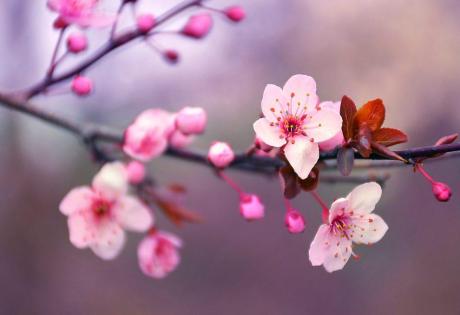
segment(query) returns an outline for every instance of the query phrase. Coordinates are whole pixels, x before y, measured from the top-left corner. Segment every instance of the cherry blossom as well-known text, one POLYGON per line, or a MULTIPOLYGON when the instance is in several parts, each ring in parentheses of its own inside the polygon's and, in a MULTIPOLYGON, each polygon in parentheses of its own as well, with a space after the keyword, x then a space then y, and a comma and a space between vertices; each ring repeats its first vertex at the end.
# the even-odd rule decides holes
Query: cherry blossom
POLYGON ((182 34, 194 38, 198 39, 202 38, 207 35, 210 31, 213 25, 213 20, 210 14, 204 13, 206 14, 199 14, 191 16, 182 30, 182 34))
POLYGON ((98 0, 48 0, 47 3, 48 7, 59 14, 59 20, 68 24, 75 24, 82 27, 104 27, 113 23, 115 16, 104 13, 97 10, 98 5, 100 1, 98 0))
POLYGON ((87 77, 83 76, 77 76, 72 80, 71 87, 72 90, 76 95, 81 96, 86 96, 90 94, 93 90, 93 85, 92 80, 87 77))
POLYGON ((264 117, 257 120, 253 126, 257 136, 265 143, 274 147, 283 147, 284 154, 298 176, 303 179, 307 178, 311 170, 319 158, 319 148, 318 143, 331 139, 341 130, 342 119, 338 113, 327 108, 321 109, 316 92, 316 83, 313 78, 305 75, 293 75, 286 83, 283 88, 270 84, 266 86, 261 104, 264 117))
POLYGON ((224 142, 214 142, 211 146, 208 152, 208 159, 215 167, 220 168, 224 168, 228 166, 235 159, 235 155, 233 150, 230 146, 230 145, 224 142))
POLYGON ((160 279, 166 277, 171 272, 175 270, 180 262, 180 256, 178 250, 182 245, 182 241, 174 235, 163 231, 154 231, 144 238, 139 245, 138 250, 138 259, 140 268, 144 274, 150 277, 160 279))
POLYGON ((305 229, 306 225, 304 216, 297 210, 293 209, 291 209, 286 212, 285 217, 285 224, 289 232, 295 234, 303 232, 305 229))
POLYGON ((70 34, 67 39, 67 48, 69 52, 76 54, 82 52, 86 50, 88 46, 88 40, 85 34, 77 32, 73 32, 75 33, 70 34))
POLYGON ((132 161, 131 161, 126 165, 126 169, 128 177, 128 181, 132 184, 138 184, 142 182, 145 178, 146 174, 146 172, 144 164, 138 161, 134 160, 132 161))
POLYGON ((141 14, 143 15, 139 15, 136 19, 136 25, 139 31, 143 33, 148 33, 155 25, 155 17, 151 14, 141 14))
POLYGON ((153 223, 153 216, 147 207, 136 198, 127 194, 128 186, 128 176, 124 165, 120 162, 113 162, 103 166, 94 178, 91 187, 83 186, 72 189, 64 198, 59 207, 60 211, 68 217, 68 224, 70 241, 76 247, 81 249, 89 247, 96 255, 103 259, 108 260, 115 258, 120 252, 125 242, 125 229, 138 232, 143 232, 149 229, 153 223))
POLYGON ((206 126, 207 120, 207 115, 204 109, 200 107, 185 107, 177 113, 176 120, 176 126, 182 133, 187 135, 192 134, 200 134, 204 132, 206 126))
POLYGON ((353 253, 352 248, 352 243, 359 244, 372 244, 378 242, 384 235, 388 229, 387 225, 380 216, 372 213, 381 196, 382 190, 380 186, 375 182, 370 182, 358 186, 345 198, 338 198, 331 206, 328 221, 329 222, 320 226, 313 241, 310 246, 309 255, 309 259, 313 266, 323 265, 327 272, 331 272, 343 269, 343 268, 353 253))
POLYGON ((245 18, 246 14, 243 8, 239 6, 231 6, 233 7, 228 7, 228 8, 224 10, 224 12, 228 19, 229 19, 234 22, 239 22, 243 20, 245 18))

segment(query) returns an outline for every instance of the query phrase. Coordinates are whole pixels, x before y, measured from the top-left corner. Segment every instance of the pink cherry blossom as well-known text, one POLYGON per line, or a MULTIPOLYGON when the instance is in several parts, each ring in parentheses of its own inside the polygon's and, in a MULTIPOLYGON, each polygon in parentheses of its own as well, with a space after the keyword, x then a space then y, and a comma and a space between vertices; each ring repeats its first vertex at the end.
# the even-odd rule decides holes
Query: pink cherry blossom
POLYGON ((138 249, 138 259, 140 268, 144 274, 150 277, 160 279, 166 277, 171 272, 175 270, 180 262, 180 256, 178 250, 182 245, 182 241, 174 235, 163 231, 156 231, 151 233, 140 242, 138 249))
POLYGON ((100 0, 48 0, 47 3, 48 7, 59 14, 59 20, 68 24, 75 24, 81 27, 104 27, 113 23, 115 19, 115 16, 100 12, 97 9, 100 0))
MULTIPOLYGON (((330 151, 334 149, 338 146, 342 146, 344 142, 344 137, 341 129, 330 139, 319 143, 319 147, 321 151, 330 151)), ((322 109, 329 109, 335 112, 340 115, 340 112, 341 102, 335 102, 328 101, 324 102, 321 102, 318 106, 322 109)))
POLYGON ((182 30, 182 33, 187 36, 192 37, 197 39, 202 38, 208 34, 211 29, 213 25, 213 20, 210 14, 204 13, 206 14, 200 14, 191 16, 182 30))
POLYGON ((240 212, 243 217, 249 221, 261 219, 264 217, 265 212, 265 208, 257 195, 251 194, 242 194, 240 198, 240 212))
POLYGON ((167 149, 168 139, 174 131, 174 115, 166 111, 159 109, 150 109, 141 113, 130 126, 126 129, 124 139, 123 149, 126 154, 135 159, 146 162, 160 155, 167 149))
POLYGON ((195 136, 191 135, 186 135, 179 131, 180 130, 175 130, 170 136, 169 138, 169 142, 170 146, 176 148, 181 149, 186 147, 190 144, 192 143, 195 138, 195 136))
POLYGON ((144 180, 146 173, 145 167, 143 163, 133 160, 135 161, 130 161, 126 166, 127 176, 128 174, 128 179, 131 184, 138 184, 142 182, 144 180))
POLYGON ((200 134, 204 132, 206 126, 207 120, 207 115, 204 109, 200 107, 185 107, 177 113, 176 120, 176 127, 184 134, 200 134))
POLYGON ((235 155, 231 147, 227 143, 223 142, 214 142, 211 146, 208 152, 208 159, 215 167, 220 168, 224 168, 228 166, 234 160, 235 156, 235 155))
POLYGON ((253 126, 257 136, 265 143, 274 147, 283 147, 284 154, 298 176, 303 179, 307 178, 311 170, 319 158, 319 142, 328 140, 335 136, 341 128, 342 122, 341 116, 334 111, 326 108, 322 110, 318 105, 318 97, 316 93, 316 83, 313 78, 305 75, 293 75, 286 83, 283 88, 270 84, 266 86, 262 101, 262 110, 264 117, 257 120, 253 126))
POLYGON ((86 35, 82 33, 78 32, 73 32, 75 33, 70 34, 67 39, 67 48, 69 52, 76 54, 82 52, 86 50, 88 46, 88 41, 86 35))
POLYGON ((305 224, 305 219, 301 213, 297 210, 293 209, 291 209, 286 212, 285 219, 285 224, 289 232, 294 234, 303 232, 305 230, 306 222, 305 224))
POLYGON ((125 229, 140 232, 148 230, 153 223, 153 216, 147 207, 136 198, 127 194, 128 184, 127 172, 124 165, 120 162, 114 162, 105 165, 94 178, 91 187, 83 186, 75 188, 66 195, 59 206, 60 211, 68 217, 68 224, 70 241, 77 248, 89 248, 99 257, 107 260, 115 258, 120 252, 125 242, 125 229))
POLYGON ((380 186, 374 182, 370 182, 358 186, 345 198, 340 198, 332 203, 327 224, 322 224, 319 228, 314 239, 310 245, 309 258, 313 266, 323 265, 327 272, 331 272, 343 269, 343 268, 353 253, 352 248, 352 243, 359 244, 372 244, 378 242, 384 235, 388 229, 387 225, 380 216, 372 213, 381 196, 382 190, 380 186))
POLYGON ((74 93, 79 96, 85 96, 89 95, 92 91, 93 89, 93 85, 92 80, 86 77, 82 76, 78 76, 73 79, 71 84, 71 88, 74 93))

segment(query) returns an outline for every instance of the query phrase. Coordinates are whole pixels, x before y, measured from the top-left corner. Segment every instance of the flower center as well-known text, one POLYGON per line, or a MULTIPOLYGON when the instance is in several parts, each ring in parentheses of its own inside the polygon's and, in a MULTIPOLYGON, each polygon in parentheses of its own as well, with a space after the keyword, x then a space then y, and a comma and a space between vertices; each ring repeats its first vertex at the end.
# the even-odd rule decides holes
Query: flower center
POLYGON ((67 2, 68 7, 67 7, 69 11, 78 12, 91 9, 97 4, 98 0, 71 0, 67 2))
POLYGON ((96 201, 95 199, 92 205, 92 210, 96 217, 102 217, 106 215, 110 212, 111 206, 111 204, 110 203, 106 201, 101 199, 97 199, 96 201))
POLYGON ((284 136, 287 138, 292 138, 296 136, 297 135, 305 135, 305 132, 303 131, 303 127, 305 116, 299 117, 291 114, 286 116, 285 116, 280 124, 280 127, 284 136))
POLYGON ((340 237, 349 239, 348 231, 350 227, 343 216, 342 216, 335 218, 332 222, 330 226, 333 233, 336 234, 340 235, 340 237))

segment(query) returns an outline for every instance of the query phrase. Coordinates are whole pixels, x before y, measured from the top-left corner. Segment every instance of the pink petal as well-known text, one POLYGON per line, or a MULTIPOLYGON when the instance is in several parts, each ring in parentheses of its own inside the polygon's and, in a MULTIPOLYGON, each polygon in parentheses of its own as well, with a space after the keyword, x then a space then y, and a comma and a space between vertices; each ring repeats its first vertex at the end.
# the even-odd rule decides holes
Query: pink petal
POLYGON ((89 217, 87 212, 77 212, 79 213, 74 213, 69 216, 67 221, 68 225, 70 242, 77 248, 84 248, 93 242, 93 238, 95 234, 95 230, 93 225, 92 225, 89 217))
POLYGON ((321 151, 329 151, 333 150, 337 147, 339 146, 341 147, 344 143, 345 140, 341 129, 338 133, 331 138, 325 141, 320 142, 319 145, 321 151))
POLYGON ((316 83, 313 78, 305 75, 298 74, 291 77, 286 83, 283 88, 283 93, 287 99, 291 102, 291 106, 296 107, 296 106, 307 107, 307 111, 313 108, 318 104, 319 100, 318 96, 316 94, 316 83))
POLYGON ((380 200, 382 192, 380 185, 375 182, 370 182, 358 186, 351 191, 346 198, 349 200, 349 208, 356 213, 365 214, 370 213, 374 210, 377 203, 380 200))
POLYGON ((271 126, 269 121, 264 118, 259 118, 253 125, 254 130, 257 136, 265 143, 271 146, 276 147, 280 147, 286 143, 286 140, 282 137, 281 132, 279 127, 275 125, 271 126))
POLYGON ((332 222, 336 217, 344 215, 347 212, 348 208, 348 200, 345 198, 339 198, 333 202, 330 208, 329 213, 329 222, 332 222))
POLYGON ((105 260, 110 260, 115 258, 121 251, 125 243, 125 233, 118 223, 112 220, 107 220, 104 222, 98 222, 98 224, 94 240, 94 242, 89 246, 96 255, 105 260))
POLYGON ((340 114, 341 101, 336 102, 328 101, 324 101, 326 102, 322 102, 317 106, 322 109, 326 109, 331 110, 339 114, 340 114))
POLYGON ((113 24, 115 20, 115 16, 103 13, 97 12, 92 12, 91 14, 79 16, 61 16, 66 22, 78 25, 84 28, 87 27, 93 27, 100 28, 109 26, 113 24))
POLYGON ((310 261, 313 266, 317 266, 322 265, 327 254, 329 246, 330 230, 329 225, 325 224, 321 224, 310 246, 309 253, 309 257, 310 261))
POLYGON ((141 202, 137 198, 129 196, 125 196, 118 200, 117 204, 113 207, 114 214, 118 222, 123 228, 134 231, 139 232, 147 231, 153 224, 153 216, 150 210, 141 202))
POLYGON ((103 196, 103 197, 108 199, 113 200, 126 193, 128 189, 128 175, 125 167, 123 163, 119 162, 112 162, 104 165, 101 169, 96 175, 93 179, 92 185, 93 189, 103 196))
POLYGON ((353 228, 351 235, 353 242, 360 244, 372 244, 377 242, 382 239, 388 229, 388 226, 383 219, 379 216, 375 214, 369 214, 367 215, 357 215, 353 217, 353 224, 357 226, 353 228))
POLYGON ((326 109, 323 109, 325 110, 320 110, 312 114, 312 118, 305 124, 307 136, 314 139, 315 142, 319 142, 328 140, 335 136, 341 130, 342 126, 342 119, 339 113, 326 109))
POLYGON ((296 173, 301 179, 307 178, 310 172, 317 162, 319 158, 319 149, 318 144, 312 142, 307 138, 302 136, 298 136, 294 138, 294 144, 290 140, 284 149, 285 156, 296 173))
POLYGON ((266 119, 271 122, 277 122, 276 118, 281 116, 281 112, 285 112, 288 100, 284 96, 281 88, 277 86, 272 84, 268 84, 265 88, 263 95, 262 101, 261 103, 262 111, 266 119))
POLYGON ((67 194, 61 202, 59 206, 60 212, 65 215, 69 215, 75 212, 83 211, 88 209, 91 207, 92 201, 94 194, 90 188, 86 186, 82 186, 73 189, 67 194))

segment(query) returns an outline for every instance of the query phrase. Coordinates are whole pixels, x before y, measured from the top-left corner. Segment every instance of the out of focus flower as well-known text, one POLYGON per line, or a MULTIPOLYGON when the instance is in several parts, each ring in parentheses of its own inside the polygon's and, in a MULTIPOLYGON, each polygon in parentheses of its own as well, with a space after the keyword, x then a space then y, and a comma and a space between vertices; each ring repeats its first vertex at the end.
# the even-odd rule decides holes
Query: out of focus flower
POLYGON ((242 7, 238 6, 233 6, 224 10, 224 12, 228 19, 229 19, 234 22, 239 22, 244 19, 246 15, 244 10, 242 7))
POLYGON ((182 241, 174 235, 163 231, 154 231, 144 238, 139 245, 138 250, 138 260, 140 268, 144 274, 150 277, 160 279, 166 277, 171 272, 175 270, 180 262, 180 257, 178 249, 182 246, 182 241))
POLYGON ((330 209, 329 218, 329 222, 320 226, 313 241, 310 246, 309 254, 309 258, 313 266, 323 265, 327 272, 331 272, 339 270, 343 268, 353 253, 352 248, 352 243, 361 244, 372 244, 378 242, 384 235, 388 229, 387 225, 380 216, 371 213, 374 209, 381 196, 382 191, 380 186, 374 182, 370 182, 358 186, 345 198, 340 198, 333 202, 330 209))
POLYGON ((261 219, 264 217, 265 212, 265 208, 257 195, 251 194, 246 194, 242 193, 240 199, 240 213, 245 219, 249 221, 261 219))
POLYGON ((59 20, 69 24, 75 24, 82 27, 104 27, 112 24, 115 19, 115 15, 106 14, 97 10, 97 7, 100 1, 98 0, 48 0, 47 3, 48 7, 59 14, 59 20))
POLYGON ((132 184, 138 184, 142 182, 145 178, 146 172, 144 164, 138 161, 134 160, 129 162, 126 166, 127 173, 129 182, 132 184))
POLYGON ((69 52, 77 54, 86 50, 88 46, 88 41, 86 35, 82 33, 76 32, 71 34, 70 34, 67 39, 67 48, 69 52))
POLYGON ((208 34, 212 27, 213 23, 212 18, 210 14, 204 13, 206 14, 200 14, 191 16, 182 30, 182 34, 194 38, 198 39, 202 38, 208 34))
POLYGON ((298 211, 294 209, 291 209, 286 212, 285 219, 285 224, 289 232, 294 234, 303 232, 305 230, 306 222, 305 224, 305 219, 302 214, 298 211))
POLYGON ((153 15, 151 14, 141 14, 143 15, 139 15, 136 19, 136 22, 137 28, 140 32, 145 33, 149 32, 154 26, 155 24, 155 19, 153 15))
POLYGON ((179 60, 179 53, 177 51, 169 49, 169 50, 164 51, 163 55, 165 59, 169 62, 173 64, 178 62, 179 60))
POLYGON ((204 132, 206 125, 207 121, 207 117, 206 113, 204 109, 200 107, 185 107, 178 112, 176 116, 176 126, 182 133, 187 135, 190 134, 200 134, 204 132))
POLYGON ((173 132, 169 138, 169 144, 173 147, 179 149, 185 148, 186 147, 190 144, 192 143, 195 138, 195 136, 191 135, 186 135, 181 132, 177 130, 173 132))
POLYGON ((168 142, 167 141, 168 137, 174 132, 174 115, 166 111, 159 109, 150 109, 141 113, 130 126, 126 129, 124 139, 123 149, 126 154, 135 159, 145 162, 150 160, 160 155, 166 150, 168 142))
POLYGON ((77 95, 81 96, 85 96, 89 95, 92 91, 93 89, 93 85, 92 80, 88 78, 83 76, 77 76, 72 80, 71 87, 72 91, 77 95))
POLYGON ((227 143, 223 142, 214 142, 211 146, 208 152, 208 159, 215 167, 220 168, 224 168, 228 166, 234 160, 235 156, 235 155, 232 149, 227 143))
POLYGON ((264 117, 257 120, 254 124, 256 135, 265 143, 274 147, 283 147, 284 155, 298 176, 302 179, 306 179, 319 158, 319 148, 318 143, 328 140, 335 136, 342 126, 342 117, 337 113, 329 109, 321 109, 318 105, 318 97, 316 93, 316 84, 313 78, 305 75, 293 75, 286 83, 283 88, 270 84, 266 86, 261 104, 264 117))
MULTIPOLYGON (((344 138, 341 128, 333 137, 328 140, 319 143, 319 147, 321 151, 330 151, 334 149, 339 146, 342 146, 344 142, 344 138)), ((340 109, 341 103, 340 101, 336 102, 327 101, 325 102, 321 102, 318 106, 322 109, 328 109, 333 111, 340 115, 340 109)))
POLYGON ((68 217, 68 224, 70 240, 73 245, 78 248, 90 248, 99 257, 107 260, 115 258, 120 252, 125 242, 125 230, 143 232, 149 229, 153 222, 153 216, 147 207, 136 198, 127 194, 128 184, 127 172, 124 165, 120 162, 114 162, 105 165, 94 178, 91 187, 85 186, 75 188, 66 195, 59 206, 60 211, 68 217))

